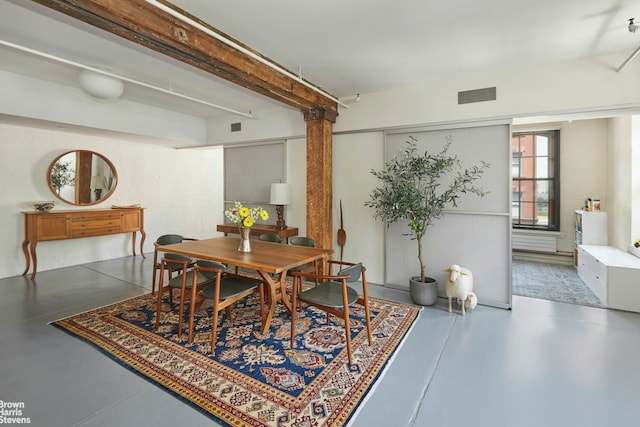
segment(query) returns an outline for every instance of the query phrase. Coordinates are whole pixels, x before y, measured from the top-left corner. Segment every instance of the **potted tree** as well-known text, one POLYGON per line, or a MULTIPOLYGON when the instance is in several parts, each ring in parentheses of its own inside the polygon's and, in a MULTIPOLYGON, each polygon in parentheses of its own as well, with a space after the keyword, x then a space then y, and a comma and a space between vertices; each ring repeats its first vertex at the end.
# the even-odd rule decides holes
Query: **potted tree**
POLYGON ((409 231, 405 234, 417 242, 420 275, 413 277, 410 283, 410 291, 412 299, 416 304, 431 305, 437 301, 437 281, 426 275, 423 254, 423 238, 429 226, 444 215, 444 210, 449 207, 456 207, 461 194, 470 193, 482 197, 487 193, 474 185, 490 165, 483 161, 478 165, 464 167, 457 156, 447 154, 451 143, 449 136, 443 148, 439 153, 419 152, 416 145, 417 139, 411 135, 401 156, 397 156, 386 163, 384 169, 370 172, 381 181, 381 186, 374 189, 365 205, 373 209, 375 218, 381 219, 387 225, 403 220, 408 220, 409 231))

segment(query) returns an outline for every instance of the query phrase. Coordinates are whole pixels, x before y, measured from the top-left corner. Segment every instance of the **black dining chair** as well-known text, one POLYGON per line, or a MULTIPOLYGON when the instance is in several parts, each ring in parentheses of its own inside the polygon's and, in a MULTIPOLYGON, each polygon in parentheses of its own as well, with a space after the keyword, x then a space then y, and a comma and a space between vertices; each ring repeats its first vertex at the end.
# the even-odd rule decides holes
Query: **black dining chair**
MULTIPOLYGON (((262 322, 264 322, 264 286, 263 281, 225 272, 227 266, 213 261, 199 260, 194 266, 195 273, 192 277, 194 284, 197 279, 197 275, 202 275, 207 277, 211 280, 210 284, 202 289, 200 295, 206 300, 212 300, 212 319, 211 342, 211 353, 214 353, 217 335, 218 313, 221 309, 226 309, 227 318, 232 321, 232 313, 231 306, 236 302, 249 296, 254 293, 259 293, 260 309, 260 317, 262 322)), ((194 312, 192 308, 190 315, 190 332, 188 340, 189 345, 192 341, 193 333, 194 312)), ((190 288, 195 290, 195 284, 190 288)))
MULTIPOLYGON (((162 301, 164 292, 168 290, 169 296, 169 304, 172 310, 173 302, 173 289, 180 289, 179 300, 178 329, 178 337, 182 337, 182 331, 184 312, 184 304, 187 297, 190 296, 191 311, 194 312, 195 297, 196 291, 200 290, 206 285, 214 281, 212 277, 203 274, 189 267, 192 263, 192 258, 179 254, 165 253, 160 262, 160 276, 157 299, 155 329, 157 331, 159 327, 162 308, 162 301), (164 279, 164 275, 165 271, 170 271, 177 272, 177 275, 169 279, 165 286, 164 279), (187 290, 193 290, 188 296, 187 290)), ((189 330, 190 337, 192 333, 192 325, 190 321, 189 330)))
MULTIPOLYGON (((316 247, 315 240, 309 237, 303 236, 297 236, 290 239, 289 242, 292 245, 312 247, 316 247)), ((295 272, 306 271, 312 271, 317 274, 317 263, 315 262, 301 265, 293 268, 288 271, 287 275, 291 275, 295 272)))
MULTIPOLYGON (((158 261, 158 257, 161 256, 158 251, 158 246, 180 243, 185 240, 196 240, 198 239, 188 238, 178 234, 166 234, 158 237, 154 244, 154 252, 153 267, 154 269, 152 279, 152 295, 156 294, 155 293, 157 272, 160 268, 160 262, 158 261)), ((173 270, 168 270, 169 280, 172 276, 173 270)), ((192 260, 189 267, 193 267, 194 260, 192 260)))
POLYGON ((344 323, 347 351, 349 364, 352 364, 352 356, 350 330, 349 307, 356 303, 362 305, 365 311, 366 323, 369 344, 372 345, 372 339, 370 321, 370 313, 366 277, 366 268, 360 263, 354 263, 332 260, 328 260, 329 268, 329 274, 314 274, 309 272, 299 271, 293 273, 291 324, 291 348, 295 348, 295 332, 298 304, 303 303, 313 306, 327 313, 327 323, 331 314, 341 317, 344 323), (357 290, 347 284, 357 282, 362 278, 363 295, 359 295, 357 290), (330 274, 332 266, 344 267, 335 275, 330 274), (305 280, 318 283, 314 286, 307 283, 308 288, 303 290, 303 284, 305 280))
POLYGON ((265 233, 258 236, 259 240, 264 241, 279 243, 283 241, 277 233, 265 233))

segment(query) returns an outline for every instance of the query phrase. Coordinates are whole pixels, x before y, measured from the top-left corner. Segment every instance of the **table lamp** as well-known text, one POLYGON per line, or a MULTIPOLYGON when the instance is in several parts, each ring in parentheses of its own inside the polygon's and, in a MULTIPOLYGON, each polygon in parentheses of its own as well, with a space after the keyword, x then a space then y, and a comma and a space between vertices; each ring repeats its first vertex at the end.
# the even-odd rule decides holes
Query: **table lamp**
POLYGON ((276 212, 277 216, 276 229, 282 230, 287 228, 285 222, 283 215, 284 209, 284 205, 288 205, 290 203, 289 188, 288 184, 284 183, 271 183, 270 200, 270 204, 276 205, 276 212))
POLYGON ((91 183, 90 188, 94 190, 95 195, 95 199, 97 200, 101 199, 103 191, 108 189, 106 177, 104 176, 99 175, 91 177, 91 183))

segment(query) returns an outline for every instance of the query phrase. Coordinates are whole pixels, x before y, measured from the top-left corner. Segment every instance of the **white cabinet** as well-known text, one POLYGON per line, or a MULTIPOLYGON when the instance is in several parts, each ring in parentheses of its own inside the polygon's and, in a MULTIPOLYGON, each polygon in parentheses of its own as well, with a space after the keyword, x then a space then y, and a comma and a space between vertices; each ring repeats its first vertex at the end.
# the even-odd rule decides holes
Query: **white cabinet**
POLYGON ((578 247, 581 245, 600 245, 604 246, 608 245, 607 222, 607 213, 598 211, 588 211, 576 210, 574 215, 575 219, 574 229, 575 233, 575 238, 574 265, 579 266, 579 254, 578 247))
POLYGON ((622 310, 640 312, 640 258, 634 256, 617 248, 606 246, 583 245, 578 247, 578 274, 607 307, 622 310))

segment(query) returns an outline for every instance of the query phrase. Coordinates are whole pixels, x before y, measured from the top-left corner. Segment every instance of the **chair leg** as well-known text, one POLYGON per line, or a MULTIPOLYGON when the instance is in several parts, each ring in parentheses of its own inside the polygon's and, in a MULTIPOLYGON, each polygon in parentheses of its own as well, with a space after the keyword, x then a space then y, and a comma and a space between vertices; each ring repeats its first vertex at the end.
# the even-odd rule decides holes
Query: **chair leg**
POLYGON ((155 265, 155 261, 154 259, 154 264, 152 280, 152 295, 155 295, 156 282, 157 272, 157 266, 155 265))
POLYGON ((197 290, 196 281, 197 275, 194 271, 191 287, 192 285, 191 291, 192 289, 190 300, 189 326, 188 339, 187 345, 192 345, 194 325, 194 321, 196 305, 196 296, 197 290))
POLYGON ((180 296, 179 308, 178 331, 178 337, 182 336, 183 319, 184 313, 184 303, 186 291, 186 274, 183 274, 182 278, 182 282, 180 296))
POLYGON ((220 301, 220 285, 221 287, 220 279, 220 275, 217 275, 215 285, 214 283, 215 288, 213 297, 212 308, 213 311, 212 316, 211 341, 211 354, 212 356, 215 352, 217 333, 218 313, 220 301))
POLYGON ((344 316, 345 328, 346 340, 346 344, 349 364, 352 364, 351 342, 350 335, 350 326, 349 315, 348 304, 345 304, 344 311, 343 310, 344 316))
POLYGON ((349 364, 352 364, 351 342, 350 331, 349 309, 347 291, 346 284, 343 280, 342 297, 343 295, 343 315, 345 330, 345 334, 347 351, 349 364))
POLYGON ((291 327, 290 325, 291 333, 291 340, 290 345, 292 350, 296 346, 294 345, 295 335, 295 330, 297 310, 297 292, 298 280, 302 279, 294 276, 294 279, 292 283, 292 299, 291 322, 291 327))
POLYGON ((260 310, 260 315, 262 324, 263 326, 265 321, 264 304, 265 300, 264 295, 264 284, 265 283, 261 282, 258 288, 259 292, 260 310))
POLYGON ((368 294, 366 278, 366 269, 363 269, 362 274, 363 292, 363 296, 359 297, 359 303, 364 306, 365 310, 366 320, 366 324, 368 336, 369 345, 372 345, 372 338, 370 322, 370 312, 368 294))
POLYGON ((157 261, 158 251, 154 249, 153 266, 152 287, 152 295, 155 295, 156 277, 158 269, 159 266, 157 261))
POLYGON ((215 346, 217 335, 218 312, 218 303, 214 303, 212 319, 211 340, 211 354, 213 355, 215 352, 215 346))
POLYGON ((161 308, 162 302, 162 296, 164 292, 164 279, 163 281, 164 275, 164 265, 161 265, 160 272, 160 279, 158 287, 158 295, 157 300, 156 315, 155 330, 157 331, 159 327, 160 315, 161 308))

